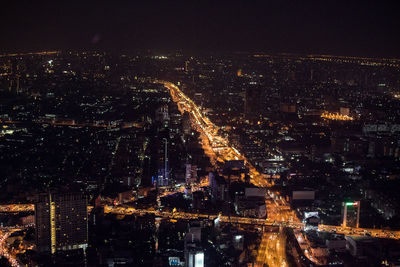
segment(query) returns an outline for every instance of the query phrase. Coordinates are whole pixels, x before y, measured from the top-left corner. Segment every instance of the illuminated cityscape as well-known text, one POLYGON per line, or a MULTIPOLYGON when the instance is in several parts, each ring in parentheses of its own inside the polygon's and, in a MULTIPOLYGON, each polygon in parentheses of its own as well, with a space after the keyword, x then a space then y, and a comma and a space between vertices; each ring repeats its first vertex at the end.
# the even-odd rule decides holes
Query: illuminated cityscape
POLYGON ((400 266, 400 59, 399 16, 391 3, 369 3, 362 6, 352 3, 246 3, 108 3, 70 2, 66 3, 18 2, 7 5, 7 12, 0 12, 7 23, 0 30, 0 198, 0 266, 183 266, 188 267, 251 266, 256 267, 361 266, 400 266))

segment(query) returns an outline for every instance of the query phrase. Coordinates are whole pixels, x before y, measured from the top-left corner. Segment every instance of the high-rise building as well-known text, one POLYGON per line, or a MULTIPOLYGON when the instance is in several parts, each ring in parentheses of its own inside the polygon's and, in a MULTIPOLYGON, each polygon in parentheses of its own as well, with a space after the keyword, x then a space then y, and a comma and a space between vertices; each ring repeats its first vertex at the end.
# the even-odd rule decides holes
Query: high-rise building
POLYGON ((190 114, 188 112, 184 112, 182 118, 182 126, 184 134, 188 135, 190 134, 192 129, 191 128, 190 114))
POLYGON ((197 222, 192 222, 189 228, 189 232, 186 234, 184 243, 185 255, 185 267, 204 267, 204 252, 201 245, 201 227, 199 223, 197 222))
POLYGON ((151 158, 149 157, 145 157, 143 161, 143 171, 141 181, 141 186, 145 187, 152 186, 153 181, 152 181, 154 174, 152 171, 152 165, 151 158))
POLYGON ((160 122, 163 127, 168 128, 170 119, 169 112, 169 110, 168 105, 162 105, 156 110, 155 119, 156 121, 160 122))
POLYGON ((82 193, 48 193, 38 195, 35 204, 36 245, 39 252, 50 252, 53 254, 58 250, 68 250, 81 248, 86 249, 88 242, 87 199, 82 193))
POLYGON ((186 165, 185 180, 187 184, 190 184, 196 182, 198 177, 197 174, 197 165, 193 165, 188 163, 186 165))
POLYGON ((353 227, 358 228, 359 226, 360 206, 360 201, 352 201, 348 202, 343 202, 342 207, 342 211, 343 221, 342 226, 345 227, 353 227))

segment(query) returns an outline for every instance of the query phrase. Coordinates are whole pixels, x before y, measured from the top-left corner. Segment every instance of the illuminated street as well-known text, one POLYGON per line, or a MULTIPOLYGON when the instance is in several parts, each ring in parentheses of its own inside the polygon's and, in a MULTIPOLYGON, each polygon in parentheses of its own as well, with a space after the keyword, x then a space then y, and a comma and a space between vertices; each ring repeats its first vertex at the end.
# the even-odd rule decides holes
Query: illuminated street
POLYGON ((267 266, 281 266, 283 267, 288 266, 286 259, 286 248, 285 250, 286 243, 286 239, 285 235, 280 232, 263 232, 262 239, 258 249, 257 257, 256 262, 256 266, 259 267, 266 266, 263 264, 267 264, 267 266))
POLYGON ((194 129, 198 130, 203 137, 203 143, 202 141, 203 148, 207 155, 210 155, 211 161, 215 163, 215 157, 219 162, 224 162, 230 160, 244 160, 249 170, 250 179, 251 183, 261 187, 265 187, 273 185, 273 182, 269 182, 265 179, 262 176, 240 152, 234 147, 229 145, 226 139, 218 135, 219 128, 214 124, 203 114, 195 103, 189 98, 173 83, 164 81, 155 81, 158 83, 162 83, 170 92, 174 102, 178 103, 181 112, 188 111, 192 115, 194 129), (205 136, 208 140, 204 140, 205 136))
POLYGON ((336 113, 330 113, 326 112, 321 115, 321 118, 332 120, 345 121, 350 121, 355 119, 347 115, 344 115, 336 113))

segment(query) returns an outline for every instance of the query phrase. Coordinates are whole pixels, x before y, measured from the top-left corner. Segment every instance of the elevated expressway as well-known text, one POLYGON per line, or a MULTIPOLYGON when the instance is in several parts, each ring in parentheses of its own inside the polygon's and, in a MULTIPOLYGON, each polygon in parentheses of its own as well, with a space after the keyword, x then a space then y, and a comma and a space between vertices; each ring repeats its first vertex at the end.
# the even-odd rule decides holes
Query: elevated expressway
MULTIPOLYGON (((140 215, 153 214, 157 217, 160 217, 168 219, 185 219, 189 220, 196 219, 208 219, 212 220, 218 217, 222 223, 242 224, 246 225, 267 226, 280 226, 289 227, 297 229, 302 229, 305 225, 300 222, 290 222, 275 220, 269 218, 265 219, 252 218, 246 217, 226 216, 211 214, 180 212, 159 211, 152 209, 137 209, 130 207, 104 205, 104 213, 124 215, 140 215)), ((374 237, 393 239, 400 239, 400 231, 380 229, 358 228, 345 227, 329 225, 319 225, 319 230, 348 235, 364 235, 367 233, 374 237)), ((0 205, 0 213, 11 213, 30 212, 34 212, 34 204, 10 204, 8 205, 0 205)), ((94 208, 92 206, 88 206, 88 213, 94 208)))

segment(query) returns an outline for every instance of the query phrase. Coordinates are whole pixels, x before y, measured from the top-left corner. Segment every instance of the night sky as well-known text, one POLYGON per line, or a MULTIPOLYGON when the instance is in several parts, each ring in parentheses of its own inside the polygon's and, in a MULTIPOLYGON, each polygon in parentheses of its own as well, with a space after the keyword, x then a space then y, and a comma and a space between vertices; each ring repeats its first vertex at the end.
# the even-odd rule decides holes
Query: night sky
POLYGON ((0 13, 0 52, 21 52, 54 49, 92 49, 110 51, 132 51, 138 49, 185 49, 189 51, 252 51, 304 53, 322 53, 340 55, 400 57, 400 10, 390 1, 278 1, 271 3, 248 1, 237 2, 217 1, 164 1, 160 3, 152 1, 64 1, 60 5, 59 1, 3 1, 0 13))

